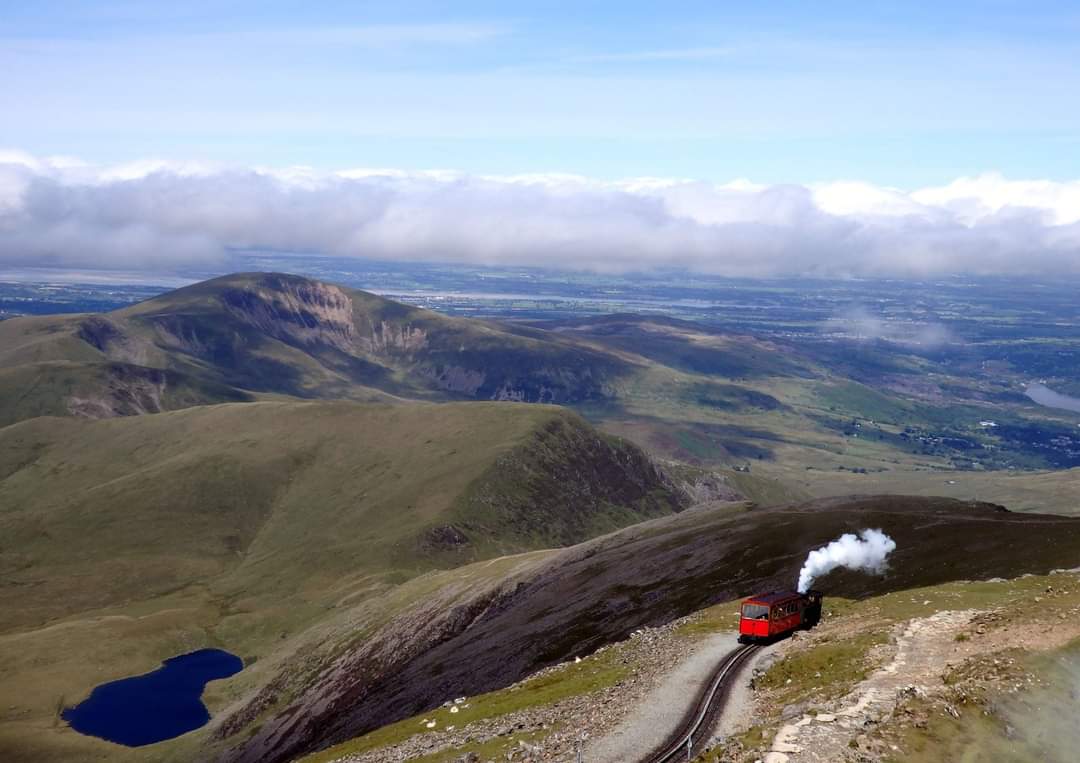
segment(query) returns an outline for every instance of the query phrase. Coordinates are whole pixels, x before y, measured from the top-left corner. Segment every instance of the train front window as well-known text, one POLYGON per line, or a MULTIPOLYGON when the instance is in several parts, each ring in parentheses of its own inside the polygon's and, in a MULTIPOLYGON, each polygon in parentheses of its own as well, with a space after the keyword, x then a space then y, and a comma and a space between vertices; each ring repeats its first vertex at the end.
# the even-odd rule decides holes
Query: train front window
POLYGON ((758 604, 744 604, 742 610, 742 616, 747 619, 760 620, 767 620, 769 615, 769 607, 758 604))

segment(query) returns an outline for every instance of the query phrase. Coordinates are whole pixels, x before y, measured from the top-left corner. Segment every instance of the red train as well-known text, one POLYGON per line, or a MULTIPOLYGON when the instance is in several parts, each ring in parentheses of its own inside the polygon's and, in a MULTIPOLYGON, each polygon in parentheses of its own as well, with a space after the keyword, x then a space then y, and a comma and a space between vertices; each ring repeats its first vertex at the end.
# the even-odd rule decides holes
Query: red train
POLYGON ((814 627, 820 619, 823 593, 813 590, 803 594, 792 591, 773 591, 748 598, 742 603, 739 630, 739 641, 743 643, 766 641, 780 637, 798 629, 814 627))

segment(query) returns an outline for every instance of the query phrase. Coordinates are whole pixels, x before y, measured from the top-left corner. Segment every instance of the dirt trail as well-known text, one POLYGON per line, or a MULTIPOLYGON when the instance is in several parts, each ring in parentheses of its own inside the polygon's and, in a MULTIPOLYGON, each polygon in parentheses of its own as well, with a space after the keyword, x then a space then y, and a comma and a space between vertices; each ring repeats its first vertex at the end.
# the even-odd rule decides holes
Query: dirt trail
POLYGON ((764 759, 764 763, 835 763, 846 759, 851 751, 849 743, 869 725, 879 723, 889 715, 904 695, 939 687, 942 682, 941 675, 947 663, 957 658, 956 634, 969 624, 976 610, 945 611, 898 626, 892 660, 863 681, 850 693, 830 705, 829 712, 803 715, 800 719, 781 727, 764 759))

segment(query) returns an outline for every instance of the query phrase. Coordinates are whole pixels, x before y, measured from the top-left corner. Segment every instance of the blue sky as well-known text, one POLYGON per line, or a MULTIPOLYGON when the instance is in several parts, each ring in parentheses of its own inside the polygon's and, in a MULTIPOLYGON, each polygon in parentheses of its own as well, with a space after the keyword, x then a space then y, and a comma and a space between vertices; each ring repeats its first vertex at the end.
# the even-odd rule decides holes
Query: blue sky
POLYGON ((849 178, 909 189, 988 171, 1024 178, 1071 179, 1080 174, 1080 9, 1075 3, 1003 2, 519 3, 290 3, 276 2, 5 2, 0 22, 0 146, 40 155, 70 155, 98 163, 153 157, 280 166, 438 168, 493 174, 571 172, 605 179, 638 176, 692 177, 716 182, 743 177, 762 183, 802 183, 849 178))

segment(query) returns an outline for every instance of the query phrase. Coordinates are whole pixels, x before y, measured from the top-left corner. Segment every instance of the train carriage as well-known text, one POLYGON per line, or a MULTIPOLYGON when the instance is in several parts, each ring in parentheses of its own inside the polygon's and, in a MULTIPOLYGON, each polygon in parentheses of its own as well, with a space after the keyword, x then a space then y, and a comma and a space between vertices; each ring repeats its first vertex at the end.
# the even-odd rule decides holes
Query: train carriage
POLYGON ((812 591, 802 594, 792 591, 773 591, 748 598, 743 602, 740 613, 739 640, 744 643, 766 641, 778 638, 800 628, 810 628, 818 622, 821 615, 822 593, 818 591, 812 591))

